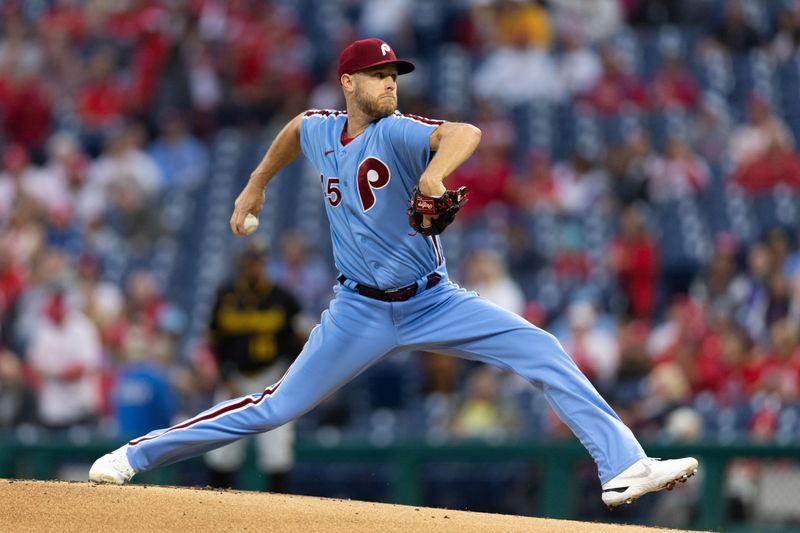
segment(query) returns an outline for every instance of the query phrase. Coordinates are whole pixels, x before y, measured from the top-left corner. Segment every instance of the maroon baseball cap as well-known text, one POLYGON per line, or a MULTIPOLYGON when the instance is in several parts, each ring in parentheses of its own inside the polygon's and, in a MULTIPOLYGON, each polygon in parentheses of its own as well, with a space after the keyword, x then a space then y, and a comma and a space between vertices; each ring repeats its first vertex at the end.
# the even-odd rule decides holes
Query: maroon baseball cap
POLYGON ((382 40, 374 38, 355 41, 346 47, 340 55, 338 67, 338 78, 346 73, 350 74, 375 66, 387 64, 396 64, 399 74, 406 74, 412 72, 415 67, 413 63, 405 60, 398 60, 392 48, 382 40))

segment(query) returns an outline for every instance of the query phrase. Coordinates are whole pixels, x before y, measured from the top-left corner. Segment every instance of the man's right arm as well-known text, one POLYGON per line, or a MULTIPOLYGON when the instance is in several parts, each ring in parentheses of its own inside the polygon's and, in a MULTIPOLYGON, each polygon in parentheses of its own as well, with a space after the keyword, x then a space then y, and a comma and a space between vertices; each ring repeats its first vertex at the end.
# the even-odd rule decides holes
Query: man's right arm
POLYGON ((236 235, 245 236, 244 222, 246 215, 250 213, 258 217, 265 201, 264 189, 270 180, 283 168, 293 161, 301 152, 301 126, 304 113, 301 113, 286 124, 276 137, 260 163, 252 173, 248 182, 236 200, 234 210, 230 220, 231 229, 236 235))

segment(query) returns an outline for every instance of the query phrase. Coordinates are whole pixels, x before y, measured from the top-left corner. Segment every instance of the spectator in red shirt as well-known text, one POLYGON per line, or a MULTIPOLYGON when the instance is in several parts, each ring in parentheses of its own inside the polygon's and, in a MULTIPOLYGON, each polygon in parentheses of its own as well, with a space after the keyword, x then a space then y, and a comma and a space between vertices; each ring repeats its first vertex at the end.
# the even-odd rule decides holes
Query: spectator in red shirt
POLYGON ((597 112, 603 115, 615 115, 619 113, 624 104, 631 104, 637 107, 644 107, 646 103, 646 93, 645 88, 640 79, 635 74, 628 72, 616 50, 612 45, 608 45, 602 51, 603 72, 597 83, 587 93, 585 99, 597 112))
POLYGON ((85 37, 87 32, 86 11, 83 7, 73 0, 56 0, 38 22, 38 30, 40 35, 44 35, 56 33, 62 33, 66 35, 70 41, 75 42, 81 41, 85 37))
POLYGON ((460 213, 465 219, 470 219, 481 215, 488 205, 495 203, 505 203, 505 196, 513 170, 509 155, 510 146, 513 139, 507 129, 503 127, 504 123, 491 115, 487 114, 483 122, 490 127, 484 129, 482 141, 472 158, 455 171, 451 182, 467 186, 470 192, 469 201, 465 204, 460 213))
POLYGON ((547 212, 560 211, 556 182, 553 176, 551 161, 547 153, 536 151, 529 154, 527 158, 528 163, 525 167, 525 172, 515 178, 515 184, 509 188, 506 194, 509 202, 532 212, 547 212))
POLYGON ((708 391, 715 392, 721 388, 722 374, 720 369, 724 368, 722 356, 725 333, 732 326, 728 323, 724 325, 719 324, 719 328, 711 329, 706 336, 700 343, 697 351, 695 355, 693 379, 693 387, 695 392, 708 391))
POLYGON ((641 211, 635 206, 631 206, 622 213, 620 231, 612 243, 609 252, 609 268, 616 274, 618 282, 626 295, 630 315, 636 318, 649 319, 655 311, 656 297, 660 262, 657 244, 647 230, 641 211))
POLYGON ((25 269, 15 261, 10 251, 4 247, 0 247, 0 322, 2 322, 4 327, 0 328, 0 331, 6 330, 10 319, 9 315, 16 304, 18 298, 22 293, 25 288, 26 274, 25 269))
POLYGON ((470 200, 462 209, 461 215, 467 220, 481 215, 488 205, 495 203, 503 203, 506 189, 512 173, 510 161, 502 149, 495 146, 488 145, 483 148, 479 147, 472 161, 461 167, 457 172, 458 176, 453 178, 453 182, 468 186, 470 193, 470 200))
POLYGON ((152 12, 143 20, 144 27, 134 51, 131 68, 131 97, 134 108, 138 111, 145 111, 151 103, 160 79, 168 62, 171 49, 171 44, 168 38, 161 31, 161 14, 157 12, 152 12))
POLYGON ((663 65, 652 81, 650 88, 652 105, 658 109, 678 107, 692 110, 696 108, 700 92, 699 84, 677 51, 671 51, 664 59, 663 65))
POLYGON ((50 131, 52 118, 50 100, 40 79, 32 73, 17 69, 13 69, 4 76, 0 73, 0 115, 2 119, 3 129, 8 140, 22 145, 29 149, 41 149, 50 131))
POLYGON ((269 31, 265 31, 269 25, 269 8, 254 2, 242 2, 231 6, 229 16, 229 57, 224 66, 228 70, 233 86, 234 97, 239 104, 245 105, 257 102, 263 97, 262 93, 268 64, 272 54, 269 31))
POLYGON ((734 173, 731 180, 750 193, 769 193, 777 184, 784 184, 796 190, 800 188, 800 159, 794 152, 773 147, 770 151, 765 153, 756 159, 750 164, 744 166, 734 173))
POLYGON ((800 188, 800 160, 794 152, 794 138, 786 123, 773 113, 768 102, 762 95, 754 94, 749 97, 747 109, 749 121, 736 127, 731 134, 728 149, 730 157, 735 166, 735 170, 730 179, 748 191, 755 193, 769 191, 777 184, 783 183, 795 188, 800 188))
POLYGON ((717 384, 717 396, 723 404, 731 405, 745 400, 759 389, 763 375, 768 367, 769 361, 764 352, 755 345, 744 329, 733 327, 723 333, 722 342, 722 365, 719 372, 720 379, 717 384))
POLYGON ((94 132, 107 128, 123 119, 125 108, 126 96, 121 84, 115 77, 115 71, 117 59, 114 50, 110 48, 103 48, 94 53, 88 61, 88 81, 77 97, 77 106, 79 117, 84 128, 94 132))

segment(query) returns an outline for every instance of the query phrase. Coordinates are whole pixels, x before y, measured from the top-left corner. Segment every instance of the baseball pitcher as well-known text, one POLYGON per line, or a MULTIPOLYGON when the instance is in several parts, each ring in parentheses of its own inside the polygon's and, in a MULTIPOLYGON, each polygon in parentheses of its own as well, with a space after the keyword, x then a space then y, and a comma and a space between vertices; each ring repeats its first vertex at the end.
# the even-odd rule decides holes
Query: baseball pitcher
POLYGON ((668 488, 696 473, 698 462, 693 458, 661 461, 647 457, 638 441, 580 371, 552 335, 449 281, 440 236, 469 195, 467 189, 447 190, 443 180, 474 152, 482 133, 472 125, 433 120, 397 112, 397 77, 415 69, 412 63, 398 59, 390 46, 377 38, 350 43, 339 56, 338 73, 347 106, 345 111, 311 110, 298 115, 282 128, 236 201, 230 223, 234 234, 245 235, 244 220, 249 213, 258 216, 264 203, 264 188, 276 173, 303 152, 317 170, 330 228, 338 279, 334 298, 297 358, 282 378, 262 391, 225 402, 172 427, 151 432, 98 459, 91 468, 90 480, 123 484, 135 474, 200 454, 253 434, 269 431, 297 418, 372 365, 399 351, 427 350, 491 364, 512 371, 542 389, 551 406, 585 446, 597 464, 605 504, 612 507, 631 502, 646 493, 668 488))

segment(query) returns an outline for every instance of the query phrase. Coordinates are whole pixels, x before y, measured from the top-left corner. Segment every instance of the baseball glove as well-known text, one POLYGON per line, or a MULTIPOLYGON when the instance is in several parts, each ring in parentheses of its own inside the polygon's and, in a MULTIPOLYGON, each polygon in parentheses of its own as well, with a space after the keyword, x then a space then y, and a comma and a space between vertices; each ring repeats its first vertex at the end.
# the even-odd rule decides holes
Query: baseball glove
POLYGON ((462 186, 457 190, 447 190, 441 197, 431 197, 420 192, 419 188, 415 186, 412 192, 410 206, 407 211, 411 227, 417 232, 427 236, 437 235, 442 233, 448 225, 452 223, 461 207, 468 201, 468 189, 462 186), (426 215, 430 217, 430 225, 423 227, 423 219, 426 215))

